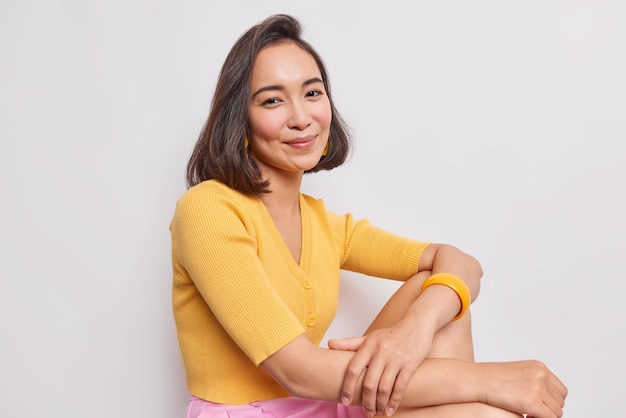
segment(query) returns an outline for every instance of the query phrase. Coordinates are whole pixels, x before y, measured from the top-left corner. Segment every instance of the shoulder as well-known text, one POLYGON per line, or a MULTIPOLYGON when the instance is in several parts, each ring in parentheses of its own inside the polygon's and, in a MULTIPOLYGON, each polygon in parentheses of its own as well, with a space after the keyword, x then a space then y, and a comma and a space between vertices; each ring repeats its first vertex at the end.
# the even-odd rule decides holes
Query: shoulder
POLYGON ((316 217, 324 221, 330 228, 335 237, 345 238, 345 235, 351 234, 355 227, 359 224, 369 222, 365 220, 356 221, 351 212, 340 214, 327 209, 323 200, 302 194, 303 198, 306 205, 310 212, 316 217))
POLYGON ((345 216, 335 214, 334 212, 327 210, 325 203, 322 199, 312 197, 311 195, 302 194, 302 199, 307 209, 313 216, 325 221, 325 223, 329 223, 333 225, 337 223, 342 223, 345 216))
POLYGON ((220 182, 215 180, 207 180, 190 188, 181 196, 177 202, 177 210, 199 208, 205 207, 213 210, 217 210, 221 207, 234 205, 238 207, 252 205, 255 198, 241 194, 241 193, 232 189, 220 182))
POLYGON ((302 198, 307 207, 317 211, 326 211, 325 205, 323 200, 321 199, 316 198, 306 194, 302 194, 302 198))
POLYGON ((190 202, 200 199, 209 199, 219 197, 234 196, 239 193, 216 180, 206 180, 186 190, 178 200, 178 204, 190 202))
POLYGON ((247 223, 250 216, 257 211, 256 197, 247 196, 215 180, 208 180, 188 189, 177 201, 173 217, 172 224, 187 223, 195 224, 200 223, 207 225, 212 224, 225 227, 235 221, 247 223))

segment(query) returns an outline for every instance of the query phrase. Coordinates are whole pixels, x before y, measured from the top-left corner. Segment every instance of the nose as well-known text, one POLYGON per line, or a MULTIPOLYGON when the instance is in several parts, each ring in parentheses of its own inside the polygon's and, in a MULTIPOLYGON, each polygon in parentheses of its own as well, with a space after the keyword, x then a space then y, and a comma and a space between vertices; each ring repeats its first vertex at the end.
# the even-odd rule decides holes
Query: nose
POLYGON ((290 109, 290 113, 288 123, 289 128, 301 130, 305 128, 310 125, 311 121, 311 116, 307 108, 307 104, 302 102, 297 102, 295 101, 291 103, 290 109))

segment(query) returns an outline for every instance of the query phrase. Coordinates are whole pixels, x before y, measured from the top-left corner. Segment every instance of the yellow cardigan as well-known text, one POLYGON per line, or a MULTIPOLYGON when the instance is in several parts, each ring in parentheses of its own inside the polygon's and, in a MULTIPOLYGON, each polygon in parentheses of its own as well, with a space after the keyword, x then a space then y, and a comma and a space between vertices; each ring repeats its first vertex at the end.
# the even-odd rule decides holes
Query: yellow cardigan
POLYGON ((172 242, 173 281, 172 303, 189 392, 197 397, 217 403, 236 404, 289 396, 259 365, 263 361, 298 336, 305 333, 314 344, 319 345, 335 314, 338 300, 340 269, 396 280, 404 280, 416 273, 420 257, 428 243, 402 238, 374 227, 366 220, 356 221, 349 214, 341 216, 327 211, 322 201, 301 194, 300 202, 302 218, 302 250, 299 264, 294 260, 261 200, 241 194, 214 180, 208 180, 190 189, 179 199, 170 227, 172 242))

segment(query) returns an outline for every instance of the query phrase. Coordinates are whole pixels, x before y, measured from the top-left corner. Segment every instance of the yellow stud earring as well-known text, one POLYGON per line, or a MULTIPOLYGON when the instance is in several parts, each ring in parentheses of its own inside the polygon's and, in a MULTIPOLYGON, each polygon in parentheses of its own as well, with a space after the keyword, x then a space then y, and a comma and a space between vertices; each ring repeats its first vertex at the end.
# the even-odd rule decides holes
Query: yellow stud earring
POLYGON ((322 156, 327 156, 329 151, 330 145, 330 141, 328 141, 322 153, 322 156))
POLYGON ((249 142, 247 137, 244 137, 244 149, 247 149, 249 146, 249 142))

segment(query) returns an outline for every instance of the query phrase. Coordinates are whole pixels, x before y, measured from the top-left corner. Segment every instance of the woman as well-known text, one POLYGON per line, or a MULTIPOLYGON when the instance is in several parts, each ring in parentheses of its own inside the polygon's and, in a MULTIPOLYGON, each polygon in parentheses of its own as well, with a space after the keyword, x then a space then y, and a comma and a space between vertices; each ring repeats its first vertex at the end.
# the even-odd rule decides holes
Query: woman
POLYGON ((222 68, 208 119, 188 163, 187 177, 190 188, 179 200, 171 225, 174 279, 173 306, 188 385, 192 396, 187 417, 232 416, 320 416, 357 417, 380 415, 424 417, 518 417, 522 414, 542 418, 561 417, 567 389, 541 362, 474 363, 469 303, 477 296, 482 272, 476 259, 449 245, 422 242, 399 237, 372 226, 368 221, 328 212, 321 201, 300 193, 303 174, 342 165, 350 149, 350 135, 332 100, 326 69, 320 57, 301 36, 300 26, 294 18, 278 14, 249 29, 233 46, 222 68), (341 269, 405 282, 391 298, 362 337, 329 341, 330 350, 318 346, 335 313, 341 269))

